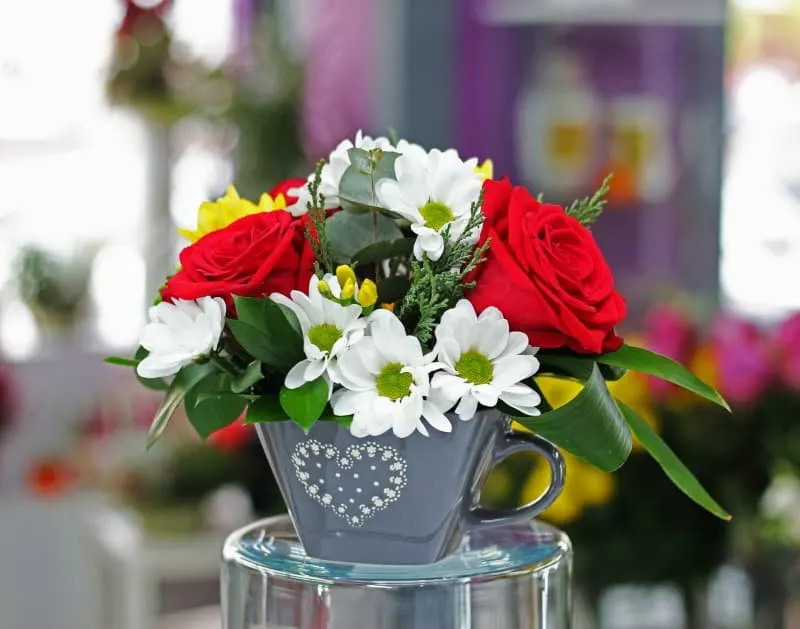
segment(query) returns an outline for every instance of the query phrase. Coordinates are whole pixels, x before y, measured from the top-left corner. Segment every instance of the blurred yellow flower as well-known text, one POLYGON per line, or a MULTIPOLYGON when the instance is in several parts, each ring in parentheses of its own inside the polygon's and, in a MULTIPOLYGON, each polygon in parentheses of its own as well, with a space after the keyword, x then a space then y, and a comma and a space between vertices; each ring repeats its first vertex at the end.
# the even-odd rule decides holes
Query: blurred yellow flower
MULTIPOLYGON (((717 355, 713 346, 706 342, 697 349, 688 364, 688 369, 704 382, 716 390, 720 389, 720 381, 717 355)), ((676 388, 675 393, 670 397, 669 401, 674 408, 686 410, 700 406, 712 404, 706 400, 682 388, 676 388)))
POLYGON ((203 202, 198 211, 197 228, 193 230, 185 229, 178 229, 179 234, 191 242, 195 242, 207 234, 224 228, 243 217, 258 213, 286 209, 286 200, 281 193, 274 199, 266 193, 261 195, 258 205, 249 200, 241 198, 233 185, 227 187, 225 196, 218 199, 214 202, 203 202))
POLYGON ((480 177, 482 181, 493 178, 493 164, 492 160, 488 159, 475 168, 476 172, 480 177))

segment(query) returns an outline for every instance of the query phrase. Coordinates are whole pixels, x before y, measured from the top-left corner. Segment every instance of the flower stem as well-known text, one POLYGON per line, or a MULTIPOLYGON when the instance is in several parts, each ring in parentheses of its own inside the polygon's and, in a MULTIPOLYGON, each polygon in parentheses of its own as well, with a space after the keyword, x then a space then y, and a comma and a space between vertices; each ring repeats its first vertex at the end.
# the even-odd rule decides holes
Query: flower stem
POLYGON ((238 378, 240 374, 239 370, 235 366, 231 361, 217 353, 212 353, 210 356, 210 361, 216 365, 222 371, 234 378, 238 378))

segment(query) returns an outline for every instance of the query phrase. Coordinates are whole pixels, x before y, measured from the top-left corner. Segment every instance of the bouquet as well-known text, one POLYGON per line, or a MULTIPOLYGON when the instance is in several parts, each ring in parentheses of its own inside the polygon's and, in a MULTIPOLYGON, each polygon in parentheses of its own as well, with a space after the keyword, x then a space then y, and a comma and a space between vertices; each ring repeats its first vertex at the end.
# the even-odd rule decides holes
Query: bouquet
POLYGON ((148 435, 152 446, 180 404, 197 432, 205 438, 246 414, 246 424, 255 424, 307 554, 317 557, 383 563, 427 563, 454 549, 462 529, 509 518, 482 508, 472 488, 481 486, 494 461, 525 447, 545 456, 552 470, 552 485, 515 517, 530 518, 554 501, 563 483, 564 462, 555 446, 608 473, 625 464, 635 437, 684 493, 717 516, 729 518, 643 418, 611 394, 607 385, 630 370, 661 378, 727 408, 722 396, 672 359, 624 343, 615 330, 626 316, 626 304, 589 227, 602 213, 608 180, 595 195, 564 207, 544 201, 506 179, 492 179, 492 163, 463 158, 454 150, 429 150, 404 140, 359 135, 343 142, 304 180, 287 180, 255 203, 241 198, 231 186, 223 198, 200 206, 197 229, 180 231, 191 242, 181 251, 179 268, 163 285, 134 359, 108 359, 135 368, 143 384, 166 392, 148 435), (578 381, 583 389, 568 403, 553 410, 533 379, 541 375, 578 381), (513 432, 512 420, 529 431, 513 432), (339 519, 319 516, 328 510, 339 519))

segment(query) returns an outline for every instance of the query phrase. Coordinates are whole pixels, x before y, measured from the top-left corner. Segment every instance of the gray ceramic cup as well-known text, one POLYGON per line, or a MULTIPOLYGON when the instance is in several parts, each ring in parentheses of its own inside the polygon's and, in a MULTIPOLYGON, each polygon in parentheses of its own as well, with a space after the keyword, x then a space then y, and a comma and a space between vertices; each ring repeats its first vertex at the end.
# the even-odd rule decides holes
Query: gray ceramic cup
POLYGON ((456 551, 465 531, 531 519, 547 508, 561 492, 565 474, 563 458, 554 446, 537 436, 511 431, 509 421, 496 411, 480 411, 469 423, 452 416, 453 433, 431 432, 428 438, 417 432, 402 440, 390 433, 377 437, 357 438, 337 423, 318 422, 307 435, 292 421, 258 424, 257 431, 307 556, 324 560, 358 563, 415 565, 433 563, 456 551), (549 489, 529 505, 503 511, 490 510, 479 506, 480 491, 493 466, 511 454, 529 450, 546 458, 552 472, 549 489))

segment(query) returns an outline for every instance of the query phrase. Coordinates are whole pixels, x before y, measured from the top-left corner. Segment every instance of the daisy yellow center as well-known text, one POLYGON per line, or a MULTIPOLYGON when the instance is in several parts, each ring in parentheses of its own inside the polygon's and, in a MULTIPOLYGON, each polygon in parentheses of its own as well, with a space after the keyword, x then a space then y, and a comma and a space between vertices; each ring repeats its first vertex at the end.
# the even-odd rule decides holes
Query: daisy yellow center
POLYGON ((438 201, 430 200, 418 210, 425 222, 425 226, 437 231, 453 220, 455 216, 450 208, 445 204, 438 201))
POLYGON ((325 323, 316 325, 310 328, 308 332, 308 337, 309 341, 322 351, 330 353, 334 345, 342 336, 342 331, 334 325, 325 323))
POLYGON ((463 378, 469 382, 476 385, 487 384, 492 382, 494 374, 494 367, 491 361, 484 355, 476 350, 469 350, 464 352, 455 364, 456 372, 463 378))
POLYGON ((379 395, 396 401, 405 397, 410 394, 413 378, 411 374, 402 372, 403 366, 401 363, 388 363, 377 376, 376 381, 376 387, 379 395))

